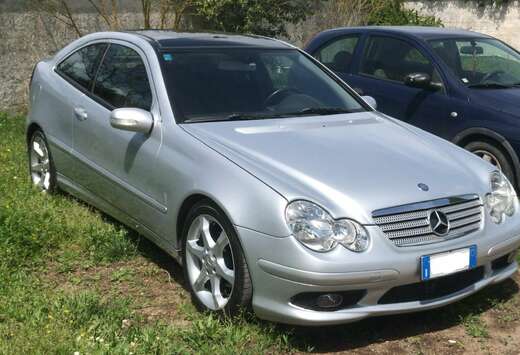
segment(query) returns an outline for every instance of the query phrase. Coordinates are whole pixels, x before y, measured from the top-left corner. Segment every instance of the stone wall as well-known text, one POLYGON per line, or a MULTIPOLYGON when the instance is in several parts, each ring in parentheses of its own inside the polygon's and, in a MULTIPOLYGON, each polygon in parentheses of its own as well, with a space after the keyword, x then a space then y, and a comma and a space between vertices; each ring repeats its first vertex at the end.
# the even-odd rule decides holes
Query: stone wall
MULTIPOLYGON (((29 80, 33 67, 38 61, 51 56, 68 43, 77 38, 76 33, 63 23, 45 14, 34 12, 2 12, 0 16, 0 78, 2 82, 0 86, 0 110, 11 112, 23 111, 26 107, 29 80)), ((106 29, 98 17, 92 13, 85 13, 75 16, 80 29, 84 34, 106 29)), ((137 13, 125 13, 120 16, 121 23, 123 28, 138 28, 142 22, 142 15, 137 13)))
MULTIPOLYGON (((26 109, 28 84, 32 69, 39 60, 53 55, 57 50, 77 37, 76 33, 65 25, 47 14, 23 11, 21 7, 17 5, 19 0, 0 0, 0 78, 2 82, 0 86, 0 110, 14 112, 26 109)), ((446 27, 455 27, 474 30, 495 36, 520 49, 520 1, 515 1, 508 6, 484 9, 462 0, 444 1, 433 3, 425 1, 407 1, 406 6, 413 8, 424 14, 429 14, 441 18, 446 27)), ((337 2, 331 0, 315 10, 307 20, 297 25, 289 25, 287 40, 301 47, 315 33, 327 28, 362 24, 362 16, 353 9, 346 11, 338 11, 337 2)), ((83 34, 107 29, 104 24, 94 13, 84 11, 74 16, 83 34)), ((121 28, 129 29, 142 27, 142 14, 134 9, 130 9, 119 16, 121 28)), ((123 5, 129 3, 124 0, 120 0, 123 5)), ((157 21, 156 14, 153 20, 157 21)))
POLYGON ((441 19, 447 28, 460 28, 483 33, 496 37, 504 41, 510 45, 520 50, 520 1, 511 1, 508 5, 488 7, 480 7, 474 2, 469 2, 461 0, 452 0, 450 1, 436 1, 433 3, 430 1, 407 1, 406 6, 417 10, 423 14, 433 15, 441 19))

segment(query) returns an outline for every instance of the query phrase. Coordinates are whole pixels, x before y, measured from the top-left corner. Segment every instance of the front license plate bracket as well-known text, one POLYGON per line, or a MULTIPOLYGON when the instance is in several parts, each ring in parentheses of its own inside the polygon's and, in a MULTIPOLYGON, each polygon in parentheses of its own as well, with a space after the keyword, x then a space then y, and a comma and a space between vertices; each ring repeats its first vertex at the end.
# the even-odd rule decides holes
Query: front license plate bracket
POLYGON ((477 245, 473 245, 468 247, 445 252, 421 256, 420 262, 421 266, 421 279, 425 281, 436 278, 475 268, 477 265, 477 245))

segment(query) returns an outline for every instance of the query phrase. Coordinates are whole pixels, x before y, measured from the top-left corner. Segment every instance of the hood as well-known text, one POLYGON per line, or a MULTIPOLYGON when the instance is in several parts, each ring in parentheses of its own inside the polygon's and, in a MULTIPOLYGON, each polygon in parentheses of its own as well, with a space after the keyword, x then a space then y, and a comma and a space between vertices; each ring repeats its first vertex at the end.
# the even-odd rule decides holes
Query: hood
POLYGON ((489 108, 510 114, 514 116, 520 116, 520 110, 518 103, 520 100, 520 88, 509 88, 507 89, 471 89, 470 101, 489 108))
POLYGON ((405 124, 400 124, 377 113, 364 112, 342 115, 245 121, 194 123, 181 125, 186 131, 258 178, 278 192, 288 200, 305 199, 317 203, 326 209, 336 218, 352 218, 366 224, 372 224, 371 212, 377 209, 415 202, 470 193, 482 193, 487 181, 490 167, 480 159, 448 142, 405 124), (417 187, 419 183, 428 184, 429 190, 424 192, 417 187), (479 175, 475 169, 481 170, 479 175))

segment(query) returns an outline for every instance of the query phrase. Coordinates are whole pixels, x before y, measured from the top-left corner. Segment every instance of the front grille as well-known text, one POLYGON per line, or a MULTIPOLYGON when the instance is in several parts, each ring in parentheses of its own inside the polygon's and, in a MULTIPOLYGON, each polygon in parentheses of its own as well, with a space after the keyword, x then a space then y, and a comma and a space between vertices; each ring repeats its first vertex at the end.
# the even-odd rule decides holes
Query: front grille
POLYGON ((482 218, 483 208, 482 203, 478 195, 465 195, 461 196, 440 199, 393 207, 375 211, 372 214, 375 224, 379 226, 386 236, 398 247, 411 246, 430 244, 443 241, 449 239, 457 238, 480 229, 482 222, 482 218), (446 215, 449 221, 450 229, 448 234, 444 236, 440 236, 434 233, 430 224, 429 217, 430 213, 435 210, 442 212, 446 215))
POLYGON ((484 267, 481 267, 447 276, 422 282, 394 287, 388 291, 379 299, 378 304, 387 304, 418 301, 427 301, 432 300, 458 292, 474 284, 483 279, 484 275, 484 267))

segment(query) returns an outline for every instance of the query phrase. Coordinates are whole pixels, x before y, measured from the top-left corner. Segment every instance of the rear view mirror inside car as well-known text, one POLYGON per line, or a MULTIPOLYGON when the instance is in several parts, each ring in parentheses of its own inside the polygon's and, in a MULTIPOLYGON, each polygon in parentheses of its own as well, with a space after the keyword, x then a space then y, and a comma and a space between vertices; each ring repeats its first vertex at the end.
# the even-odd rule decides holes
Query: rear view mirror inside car
POLYGON ((460 48, 460 52, 461 54, 472 55, 482 55, 484 51, 482 46, 464 46, 460 48))

